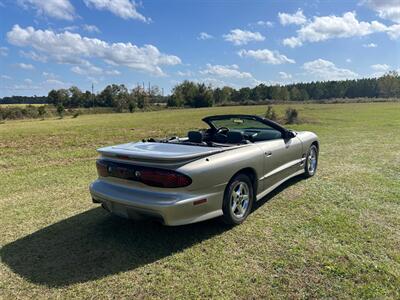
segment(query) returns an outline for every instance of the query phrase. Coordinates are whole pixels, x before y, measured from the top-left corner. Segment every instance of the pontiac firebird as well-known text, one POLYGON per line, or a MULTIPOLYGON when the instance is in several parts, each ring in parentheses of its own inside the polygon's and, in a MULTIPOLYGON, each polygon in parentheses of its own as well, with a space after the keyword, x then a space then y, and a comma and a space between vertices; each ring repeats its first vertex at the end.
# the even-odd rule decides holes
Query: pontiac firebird
POLYGON ((179 225, 197 222, 220 216, 227 224, 238 225, 246 219, 255 203, 288 179, 302 174, 306 177, 312 177, 317 170, 319 147, 319 142, 315 133, 305 131, 297 132, 289 130, 274 122, 261 117, 250 115, 220 115, 207 117, 202 120, 208 125, 208 129, 189 131, 186 138, 175 137, 157 140, 152 138, 138 142, 106 147, 98 149, 100 156, 96 163, 99 178, 90 185, 90 192, 94 203, 101 203, 106 210, 119 216, 135 219, 148 218, 156 218, 166 225, 179 225))

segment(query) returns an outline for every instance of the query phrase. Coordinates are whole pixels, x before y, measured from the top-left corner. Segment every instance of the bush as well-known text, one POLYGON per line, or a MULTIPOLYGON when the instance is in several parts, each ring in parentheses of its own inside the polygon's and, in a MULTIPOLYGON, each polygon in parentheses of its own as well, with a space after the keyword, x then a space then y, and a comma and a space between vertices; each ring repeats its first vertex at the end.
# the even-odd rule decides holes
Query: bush
POLYGON ((298 111, 296 109, 292 108, 288 107, 290 108, 287 108, 285 114, 285 118, 286 124, 291 124, 298 123, 298 111))
POLYGON ((277 120, 277 116, 273 108, 269 105, 267 108, 267 110, 265 114, 265 118, 270 120, 275 121, 277 120))
POLYGON ((6 107, 2 112, 3 119, 8 119, 12 120, 25 118, 24 117, 23 109, 19 107, 6 107))
POLYGON ((77 118, 80 114, 80 113, 81 112, 77 111, 73 114, 73 118, 77 118))
POLYGON ((176 97, 172 96, 169 96, 167 100, 167 107, 175 107, 179 106, 179 104, 176 97))
POLYGON ((136 107, 136 103, 134 101, 130 101, 128 104, 128 109, 130 113, 133 113, 135 111, 136 107))
POLYGON ((57 112, 61 119, 62 118, 63 118, 65 110, 64 106, 62 104, 58 104, 57 107, 57 112))
POLYGON ((44 106, 40 106, 37 108, 38 112, 38 116, 42 118, 44 118, 44 117, 46 114, 46 107, 44 106))
POLYGON ((22 112, 25 118, 38 118, 39 114, 38 110, 32 105, 27 105, 26 107, 22 109, 22 112))

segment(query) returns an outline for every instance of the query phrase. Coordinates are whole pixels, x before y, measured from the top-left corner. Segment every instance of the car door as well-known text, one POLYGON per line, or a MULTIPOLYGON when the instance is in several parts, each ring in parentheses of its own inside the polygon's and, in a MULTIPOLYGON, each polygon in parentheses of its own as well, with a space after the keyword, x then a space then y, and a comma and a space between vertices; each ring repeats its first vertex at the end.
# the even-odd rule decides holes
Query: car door
POLYGON ((262 149, 264 157, 264 173, 262 177, 261 176, 264 191, 265 190, 280 182, 301 169, 303 160, 302 157, 303 152, 301 140, 296 136, 289 138, 280 138, 257 142, 258 146, 262 149))

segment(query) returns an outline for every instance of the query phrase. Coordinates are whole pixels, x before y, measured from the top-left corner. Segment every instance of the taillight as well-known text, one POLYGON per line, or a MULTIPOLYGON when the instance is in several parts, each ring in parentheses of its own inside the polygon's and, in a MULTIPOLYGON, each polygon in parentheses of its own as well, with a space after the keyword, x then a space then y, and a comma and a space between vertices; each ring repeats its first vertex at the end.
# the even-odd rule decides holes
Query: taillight
POLYGON ((97 163, 96 164, 98 175, 103 177, 107 177, 109 175, 108 172, 107 167, 107 163, 106 165, 103 161, 99 160, 95 162, 97 163))
POLYGON ((191 179, 187 176, 174 171, 165 170, 157 169, 145 169, 140 172, 140 181, 148 185, 153 186, 170 188, 183 187, 187 186, 191 184, 191 179))
POLYGON ((139 166, 108 161, 99 159, 96 164, 98 175, 102 177, 114 177, 129 180, 138 181, 150 186, 172 188, 184 187, 190 185, 192 182, 191 178, 185 175, 175 171, 162 169, 139 166))

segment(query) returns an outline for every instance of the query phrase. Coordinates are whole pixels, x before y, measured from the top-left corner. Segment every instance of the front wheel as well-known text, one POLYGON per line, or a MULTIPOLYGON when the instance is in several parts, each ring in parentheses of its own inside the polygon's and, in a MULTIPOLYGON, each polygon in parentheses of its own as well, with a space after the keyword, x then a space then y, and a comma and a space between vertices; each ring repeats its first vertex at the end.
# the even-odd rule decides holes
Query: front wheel
POLYGON ((309 149, 307 153, 305 167, 305 175, 307 178, 310 177, 314 176, 316 172, 318 164, 318 148, 314 145, 312 145, 309 149))
POLYGON ((244 174, 238 174, 229 183, 224 195, 223 206, 223 221, 228 224, 233 225, 237 225, 242 223, 247 217, 251 211, 253 205, 254 199, 254 195, 253 186, 249 177, 244 174))

